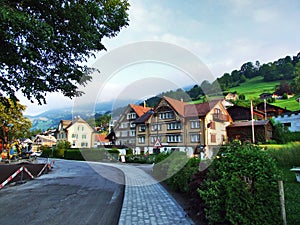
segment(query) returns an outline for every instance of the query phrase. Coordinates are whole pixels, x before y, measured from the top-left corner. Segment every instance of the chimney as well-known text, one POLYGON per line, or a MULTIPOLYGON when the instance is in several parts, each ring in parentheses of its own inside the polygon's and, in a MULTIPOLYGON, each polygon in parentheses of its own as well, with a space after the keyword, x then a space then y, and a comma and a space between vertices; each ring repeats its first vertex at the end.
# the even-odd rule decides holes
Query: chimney
POLYGON ((144 99, 144 101, 143 104, 144 102, 143 107, 146 108, 146 101, 144 99))

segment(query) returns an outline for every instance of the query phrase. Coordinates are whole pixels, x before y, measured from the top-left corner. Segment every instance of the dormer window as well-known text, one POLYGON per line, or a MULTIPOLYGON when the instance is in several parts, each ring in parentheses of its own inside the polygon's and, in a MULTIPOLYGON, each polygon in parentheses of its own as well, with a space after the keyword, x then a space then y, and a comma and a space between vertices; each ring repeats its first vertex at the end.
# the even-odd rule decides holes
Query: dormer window
POLYGON ((174 112, 171 111, 167 112, 159 113, 159 119, 163 120, 166 119, 173 119, 174 117, 174 112))
POLYGON ((128 120, 135 119, 136 119, 136 115, 137 117, 136 113, 132 112, 127 114, 127 118, 128 120))

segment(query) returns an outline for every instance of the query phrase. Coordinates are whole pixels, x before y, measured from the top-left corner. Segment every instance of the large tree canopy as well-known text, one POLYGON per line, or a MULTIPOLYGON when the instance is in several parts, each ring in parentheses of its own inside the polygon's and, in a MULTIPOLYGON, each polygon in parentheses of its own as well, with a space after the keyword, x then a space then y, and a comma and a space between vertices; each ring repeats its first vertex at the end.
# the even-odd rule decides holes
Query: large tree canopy
POLYGON ((12 140, 17 138, 24 137, 30 132, 30 127, 31 129, 32 125, 31 121, 27 118, 23 116, 23 111, 25 111, 26 107, 17 102, 13 102, 13 101, 9 99, 3 100, 1 96, 0 99, 0 139, 3 141, 0 143, 5 143, 12 140), (8 108, 7 105, 3 105, 2 102, 6 102, 11 105, 8 108), (9 138, 5 140, 5 139, 8 135, 10 137, 9 138))
POLYGON ((91 79, 89 75, 91 69, 84 65, 88 57, 92 56, 93 52, 105 50, 104 46, 101 42, 102 38, 107 37, 111 38, 117 35, 121 28, 128 25, 128 16, 127 12, 129 5, 126 0, 15 0, 0 0, 0 96, 6 96, 16 100, 15 92, 20 91, 32 102, 35 98, 39 104, 45 103, 45 95, 49 92, 60 92, 69 97, 73 97, 82 94, 78 90, 78 85, 83 85, 91 79))

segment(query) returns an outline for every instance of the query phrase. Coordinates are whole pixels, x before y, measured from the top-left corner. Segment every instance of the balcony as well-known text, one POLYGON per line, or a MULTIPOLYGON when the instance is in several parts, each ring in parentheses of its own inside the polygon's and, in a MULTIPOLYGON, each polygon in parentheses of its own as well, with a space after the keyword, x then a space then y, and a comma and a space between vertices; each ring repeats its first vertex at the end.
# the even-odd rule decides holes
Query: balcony
POLYGON ((220 114, 219 114, 214 113, 213 116, 213 120, 219 122, 225 122, 229 120, 228 115, 220 114))

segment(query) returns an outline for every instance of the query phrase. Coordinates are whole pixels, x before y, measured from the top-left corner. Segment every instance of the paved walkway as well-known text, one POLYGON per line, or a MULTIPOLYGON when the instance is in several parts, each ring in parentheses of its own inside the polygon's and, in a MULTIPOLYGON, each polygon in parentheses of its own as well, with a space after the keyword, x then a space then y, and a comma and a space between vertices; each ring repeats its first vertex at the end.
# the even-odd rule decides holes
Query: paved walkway
POLYGON ((122 209, 119 221, 119 225, 132 225, 149 224, 153 225, 162 224, 166 225, 169 224, 185 224, 187 225, 194 224, 192 220, 186 216, 186 214, 182 208, 168 192, 151 176, 144 171, 146 170, 151 170, 151 166, 147 165, 135 166, 123 164, 107 164, 110 166, 114 166, 122 170, 125 175, 125 191, 122 209))

